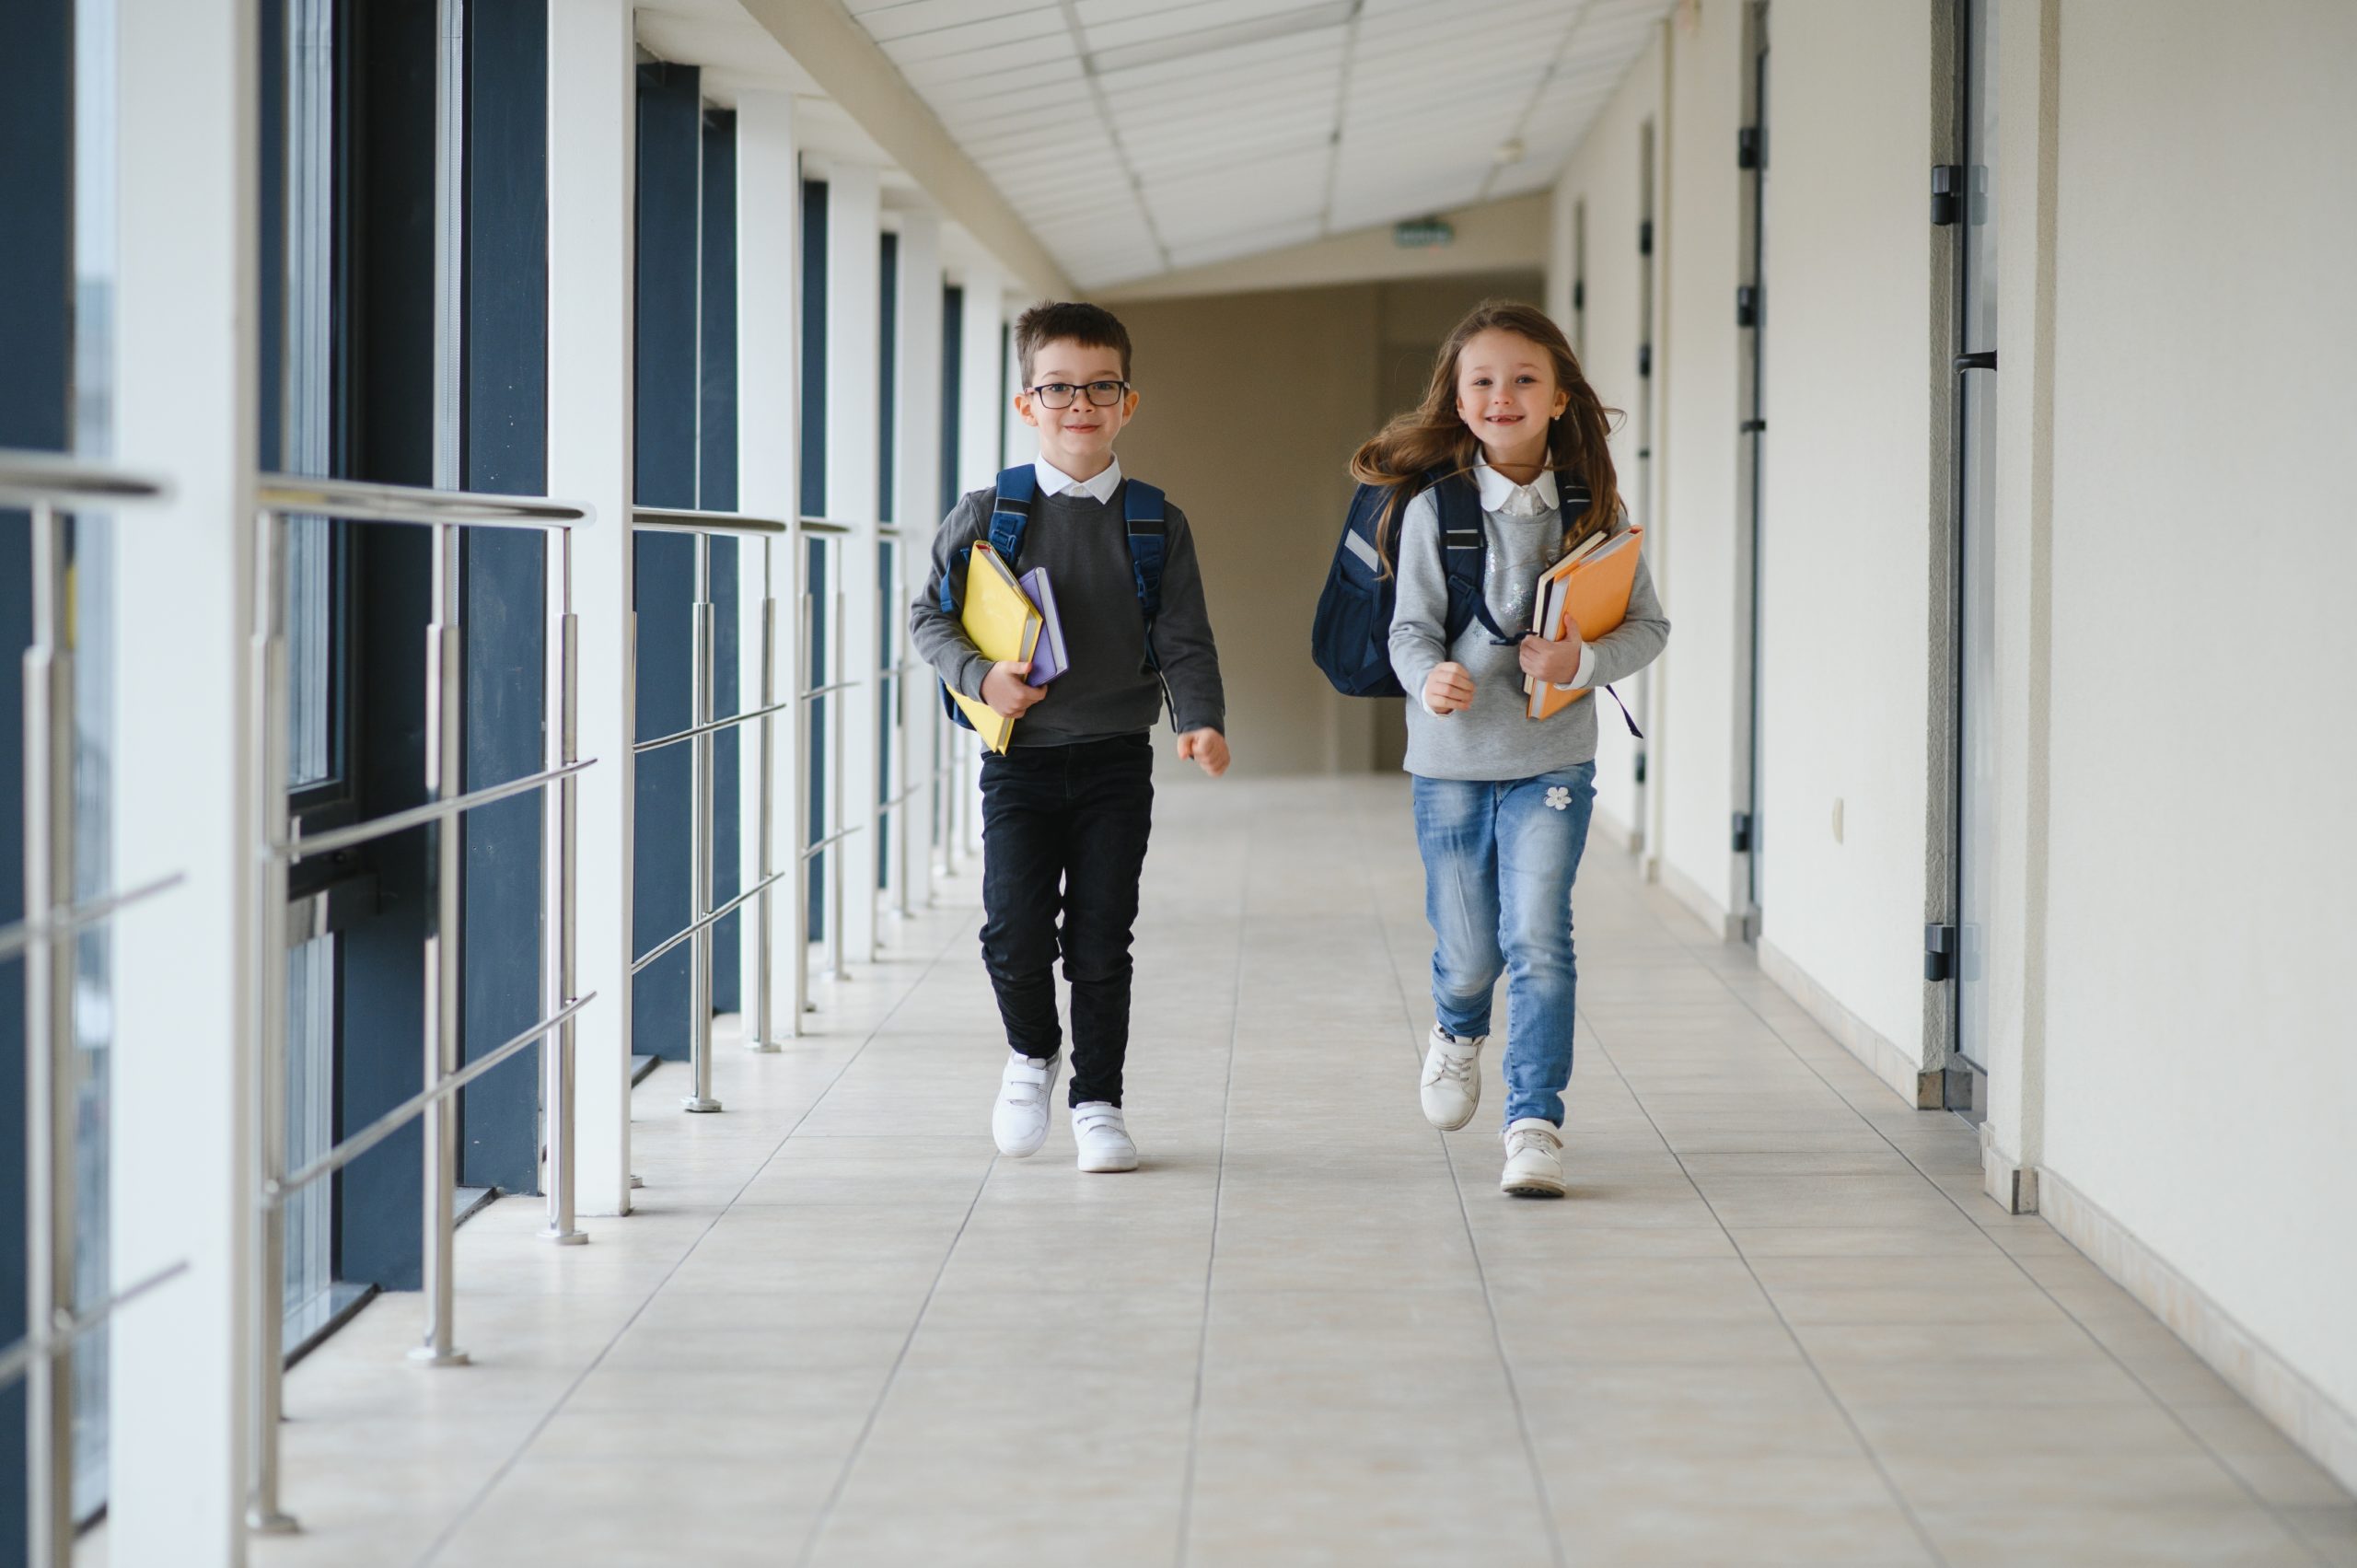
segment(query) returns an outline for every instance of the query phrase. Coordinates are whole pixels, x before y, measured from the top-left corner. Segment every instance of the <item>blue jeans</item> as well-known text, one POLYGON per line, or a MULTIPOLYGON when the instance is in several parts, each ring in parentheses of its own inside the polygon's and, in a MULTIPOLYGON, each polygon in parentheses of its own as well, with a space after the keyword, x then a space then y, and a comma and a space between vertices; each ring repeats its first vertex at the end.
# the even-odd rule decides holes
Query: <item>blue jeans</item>
POLYGON ((1594 763, 1527 778, 1495 782, 1413 778, 1414 819, 1427 880, 1426 912, 1435 937, 1432 981, 1435 1013, 1442 1027, 1459 1039, 1490 1033, 1492 992, 1502 971, 1507 978, 1511 1029, 1504 1058, 1507 1121, 1536 1117, 1561 1126, 1573 1061, 1576 976, 1570 896, 1586 838, 1594 800, 1594 763))

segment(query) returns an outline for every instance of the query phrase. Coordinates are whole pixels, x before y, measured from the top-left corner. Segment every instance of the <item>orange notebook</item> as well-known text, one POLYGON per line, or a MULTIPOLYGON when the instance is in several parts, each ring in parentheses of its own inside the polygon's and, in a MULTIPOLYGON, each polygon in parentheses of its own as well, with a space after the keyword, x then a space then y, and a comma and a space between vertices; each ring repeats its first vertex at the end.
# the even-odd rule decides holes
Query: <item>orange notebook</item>
MULTIPOLYGON (((1567 621, 1576 625, 1584 641, 1595 641, 1618 627, 1624 619, 1645 529, 1634 526, 1585 554, 1563 559, 1541 576, 1537 587, 1538 611, 1534 616, 1534 632, 1551 640, 1562 640, 1567 621)), ((1533 719, 1545 719, 1589 693, 1587 689, 1559 691, 1551 683, 1531 681, 1526 714, 1533 719)))

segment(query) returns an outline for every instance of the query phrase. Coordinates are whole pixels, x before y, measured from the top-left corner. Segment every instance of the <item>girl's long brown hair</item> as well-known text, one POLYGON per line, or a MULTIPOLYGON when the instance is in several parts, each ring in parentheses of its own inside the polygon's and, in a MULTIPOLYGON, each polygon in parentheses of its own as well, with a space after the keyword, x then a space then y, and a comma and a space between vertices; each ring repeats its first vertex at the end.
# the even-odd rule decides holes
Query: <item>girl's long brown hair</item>
POLYGON ((1397 416, 1354 453, 1350 470, 1360 483, 1390 485, 1392 495, 1377 530, 1376 544, 1386 575, 1391 570, 1392 546, 1405 506, 1435 470, 1446 475, 1469 472, 1480 454, 1480 442, 1457 412, 1458 359, 1467 342, 1492 328, 1513 332, 1542 347, 1552 361, 1559 388, 1570 396, 1565 411, 1549 425, 1546 465, 1556 473, 1559 489, 1567 482, 1584 483, 1591 498, 1587 513, 1576 528, 1579 537, 1609 525, 1619 511, 1616 477, 1607 438, 1618 412, 1607 409, 1585 377, 1562 331, 1541 309, 1520 302, 1493 299, 1479 304, 1457 325, 1440 349, 1425 395, 1417 408, 1397 416))

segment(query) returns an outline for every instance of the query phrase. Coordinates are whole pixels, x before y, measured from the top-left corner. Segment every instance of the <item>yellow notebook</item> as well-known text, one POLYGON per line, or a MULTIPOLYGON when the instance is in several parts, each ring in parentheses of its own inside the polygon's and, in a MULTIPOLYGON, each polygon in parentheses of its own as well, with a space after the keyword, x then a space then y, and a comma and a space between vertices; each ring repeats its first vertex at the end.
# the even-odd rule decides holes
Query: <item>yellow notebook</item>
MULTIPOLYGON (((971 549, 960 622, 969 639, 984 657, 993 661, 1028 661, 1034 654, 1043 620, 1022 591, 1011 571, 984 540, 978 540, 971 549)), ((995 712, 983 703, 953 691, 951 696, 992 750, 1005 752, 1015 721, 995 712)))

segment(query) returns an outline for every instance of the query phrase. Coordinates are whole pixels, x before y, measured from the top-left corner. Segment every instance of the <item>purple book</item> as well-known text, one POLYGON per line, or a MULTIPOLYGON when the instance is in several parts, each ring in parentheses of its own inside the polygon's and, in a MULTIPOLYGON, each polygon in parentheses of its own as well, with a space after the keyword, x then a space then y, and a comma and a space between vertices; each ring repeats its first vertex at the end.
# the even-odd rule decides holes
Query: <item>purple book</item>
POLYGON ((1021 575, 1017 583, 1043 620, 1027 683, 1039 688, 1064 672, 1067 667, 1066 647, 1053 596, 1044 566, 1021 575))

